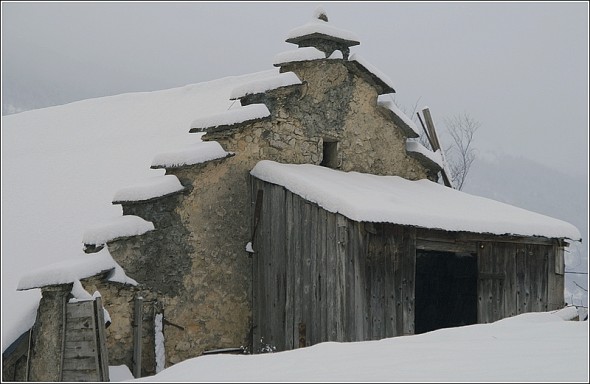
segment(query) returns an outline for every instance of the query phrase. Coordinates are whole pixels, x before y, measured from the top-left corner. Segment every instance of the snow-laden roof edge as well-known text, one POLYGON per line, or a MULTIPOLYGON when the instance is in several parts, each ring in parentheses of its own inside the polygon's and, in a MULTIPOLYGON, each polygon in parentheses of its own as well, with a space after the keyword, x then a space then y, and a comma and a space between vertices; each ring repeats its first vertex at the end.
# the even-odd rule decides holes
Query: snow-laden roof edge
POLYGON ((225 151, 217 141, 209 141, 205 142, 199 142, 174 151, 157 154, 152 161, 151 168, 173 168, 194 165, 232 156, 234 155, 234 153, 225 151))
POLYGON ((280 66, 287 63, 306 61, 318 60, 326 58, 326 54, 314 47, 302 47, 300 48, 294 49, 278 53, 274 56, 272 64, 275 66, 280 66))
POLYGON ((355 221, 376 222, 383 222, 456 232, 465 232, 500 235, 539 236, 549 238, 566 238, 579 241, 581 237, 579 230, 570 223, 489 199, 472 195, 426 180, 411 181, 397 176, 380 176, 355 172, 344 172, 310 164, 283 164, 263 159, 250 171, 253 176, 264 181, 282 186, 305 199, 317 204, 327 211, 341 214, 355 221))
POLYGON ((164 196, 183 190, 184 188, 178 179, 175 175, 161 175, 148 178, 127 187, 118 190, 113 198, 113 203, 130 202, 142 201, 164 196))
POLYGON ((292 85, 301 84, 301 81, 294 72, 283 72, 285 73, 280 73, 273 77, 267 78, 268 79, 257 80, 243 84, 233 89, 230 95, 230 100, 233 100, 241 98, 249 94, 254 94, 263 93, 267 91, 292 85))
POLYGON ((83 235, 83 243, 87 245, 101 245, 118 238, 133 236, 138 236, 155 229, 153 223, 137 216, 131 215, 123 215, 109 221, 97 225, 85 231, 83 235))
POLYGON ((22 276, 17 286, 17 290, 28 290, 53 285, 69 284, 104 272, 111 271, 111 273, 108 277, 109 281, 119 282, 124 284, 137 285, 137 282, 126 275, 123 270, 110 254, 107 248, 104 248, 100 251, 90 255, 84 254, 77 258, 55 263, 32 271, 22 276))
POLYGON ((296 43, 308 36, 317 35, 322 35, 337 41, 345 42, 350 45, 356 45, 360 44, 360 40, 355 33, 336 27, 320 19, 314 19, 314 20, 288 31, 285 42, 296 43))
POLYGON ((440 149, 435 152, 428 149, 418 142, 416 141, 406 141, 406 151, 411 155, 416 153, 419 157, 423 156, 426 159, 432 163, 430 167, 431 168, 438 166, 440 170, 443 169, 443 162, 440 149))
POLYGON ((239 108, 231 109, 220 114, 216 114, 202 117, 194 120, 191 124, 190 132, 202 132, 212 128, 223 126, 227 126, 259 120, 270 116, 270 112, 265 104, 251 104, 239 108))
MULTIPOLYGON (((395 93, 395 88, 393 82, 390 78, 377 68, 371 64, 362 57, 355 53, 352 53, 349 58, 349 61, 354 61, 363 67, 370 73, 374 76, 381 81, 395 93)), ((387 90, 382 93, 393 93, 387 90)))
POLYGON ((415 138, 420 136, 419 130, 415 123, 403 112, 402 112, 392 100, 381 99, 381 97, 387 95, 381 95, 378 101, 378 105, 383 107, 387 109, 393 113, 401 121, 396 121, 396 125, 401 125, 400 128, 406 133, 408 137, 415 138))

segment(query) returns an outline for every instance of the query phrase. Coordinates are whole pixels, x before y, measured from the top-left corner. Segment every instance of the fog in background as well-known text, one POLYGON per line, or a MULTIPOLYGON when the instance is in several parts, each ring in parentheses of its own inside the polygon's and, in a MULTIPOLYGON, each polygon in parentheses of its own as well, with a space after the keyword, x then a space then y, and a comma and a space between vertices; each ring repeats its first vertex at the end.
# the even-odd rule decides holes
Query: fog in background
POLYGON ((2 2, 2 96, 3 114, 61 104, 83 99, 129 92, 158 90, 270 69, 275 54, 296 47, 284 42, 288 31, 309 21, 318 5, 325 9, 332 25, 354 32, 361 39, 361 45, 351 48, 391 78, 396 86, 396 102, 411 108, 429 106, 436 123, 441 127, 444 117, 466 112, 483 124, 474 143, 481 150, 527 158, 576 176, 587 175, 588 101, 588 3, 315 3, 38 3, 2 2))

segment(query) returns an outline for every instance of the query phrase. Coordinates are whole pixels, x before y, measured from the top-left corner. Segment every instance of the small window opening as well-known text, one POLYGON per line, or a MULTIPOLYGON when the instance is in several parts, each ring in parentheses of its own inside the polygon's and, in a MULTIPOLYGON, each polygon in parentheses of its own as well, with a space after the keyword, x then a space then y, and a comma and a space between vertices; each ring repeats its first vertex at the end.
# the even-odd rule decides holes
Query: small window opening
POLYGON ((335 141, 325 141, 324 139, 323 146, 323 156, 320 165, 331 168, 338 168, 338 153, 337 148, 339 143, 335 141))

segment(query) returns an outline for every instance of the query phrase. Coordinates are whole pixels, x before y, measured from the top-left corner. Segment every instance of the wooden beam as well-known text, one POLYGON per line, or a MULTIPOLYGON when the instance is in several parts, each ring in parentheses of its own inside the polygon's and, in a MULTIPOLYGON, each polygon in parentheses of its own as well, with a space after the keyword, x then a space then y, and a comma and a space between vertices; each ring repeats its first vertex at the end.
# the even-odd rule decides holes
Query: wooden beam
POLYGON ((424 108, 422 111, 425 119, 426 124, 430 137, 432 141, 434 151, 440 149, 440 143, 436 134, 435 128, 430 112, 428 108, 424 108))
MULTIPOLYGON (((432 140, 431 145, 433 144, 433 151, 441 150, 441 156, 444 165, 444 156, 443 151, 441 148, 440 143, 437 136, 435 128, 430 112, 428 108, 424 108, 422 111, 424 115, 426 123, 430 136, 432 140)), ((449 175, 447 175, 443 165, 441 172, 444 184, 448 187, 453 188, 451 181, 450 183, 449 175)))
POLYGON ((416 114, 418 117, 420 123, 427 138, 432 148, 434 148, 434 146, 433 142, 423 121, 418 111, 416 114))

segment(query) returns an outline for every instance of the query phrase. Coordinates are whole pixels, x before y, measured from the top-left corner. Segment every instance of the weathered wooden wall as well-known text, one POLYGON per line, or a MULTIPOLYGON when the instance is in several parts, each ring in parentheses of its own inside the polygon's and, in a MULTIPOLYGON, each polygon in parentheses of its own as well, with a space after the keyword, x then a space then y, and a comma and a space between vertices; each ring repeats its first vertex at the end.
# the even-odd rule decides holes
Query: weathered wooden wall
POLYGON ((504 318, 524 313, 546 311, 560 308, 564 306, 563 248, 555 244, 536 244, 506 243, 486 241, 480 243, 478 253, 478 267, 479 271, 478 290, 478 323, 488 323, 504 318))
POLYGON ((26 381, 27 369, 27 362, 30 339, 30 330, 24 333, 3 352, 2 357, 3 361, 2 370, 2 382, 13 381, 26 381))
POLYGON ((563 249, 556 240, 546 239, 541 240, 428 230, 385 223, 364 223, 351 220, 339 214, 331 213, 279 186, 251 177, 253 244, 253 349, 256 354, 267 344, 279 351, 307 346, 326 341, 350 341, 371 340, 415 333, 415 319, 416 249, 477 254, 478 263, 477 304, 477 322, 485 323, 526 312, 551 310, 563 307, 563 249))
POLYGON ((252 196, 256 198, 259 189, 263 191, 258 208, 253 198, 253 211, 259 210, 259 221, 253 220, 255 229, 253 264, 253 324, 254 352, 259 351, 265 345, 273 346, 279 351, 312 345, 324 341, 356 341, 382 338, 413 333, 413 323, 415 250, 413 230, 389 224, 372 225, 373 234, 367 231, 364 224, 350 220, 339 214, 330 213, 279 186, 261 182, 253 177, 252 196))
POLYGON ((66 316, 65 337, 63 350, 62 375, 62 381, 109 381, 108 370, 108 356, 106 348, 103 310, 100 297, 93 301, 84 301, 73 303, 68 303, 66 307, 66 316))

